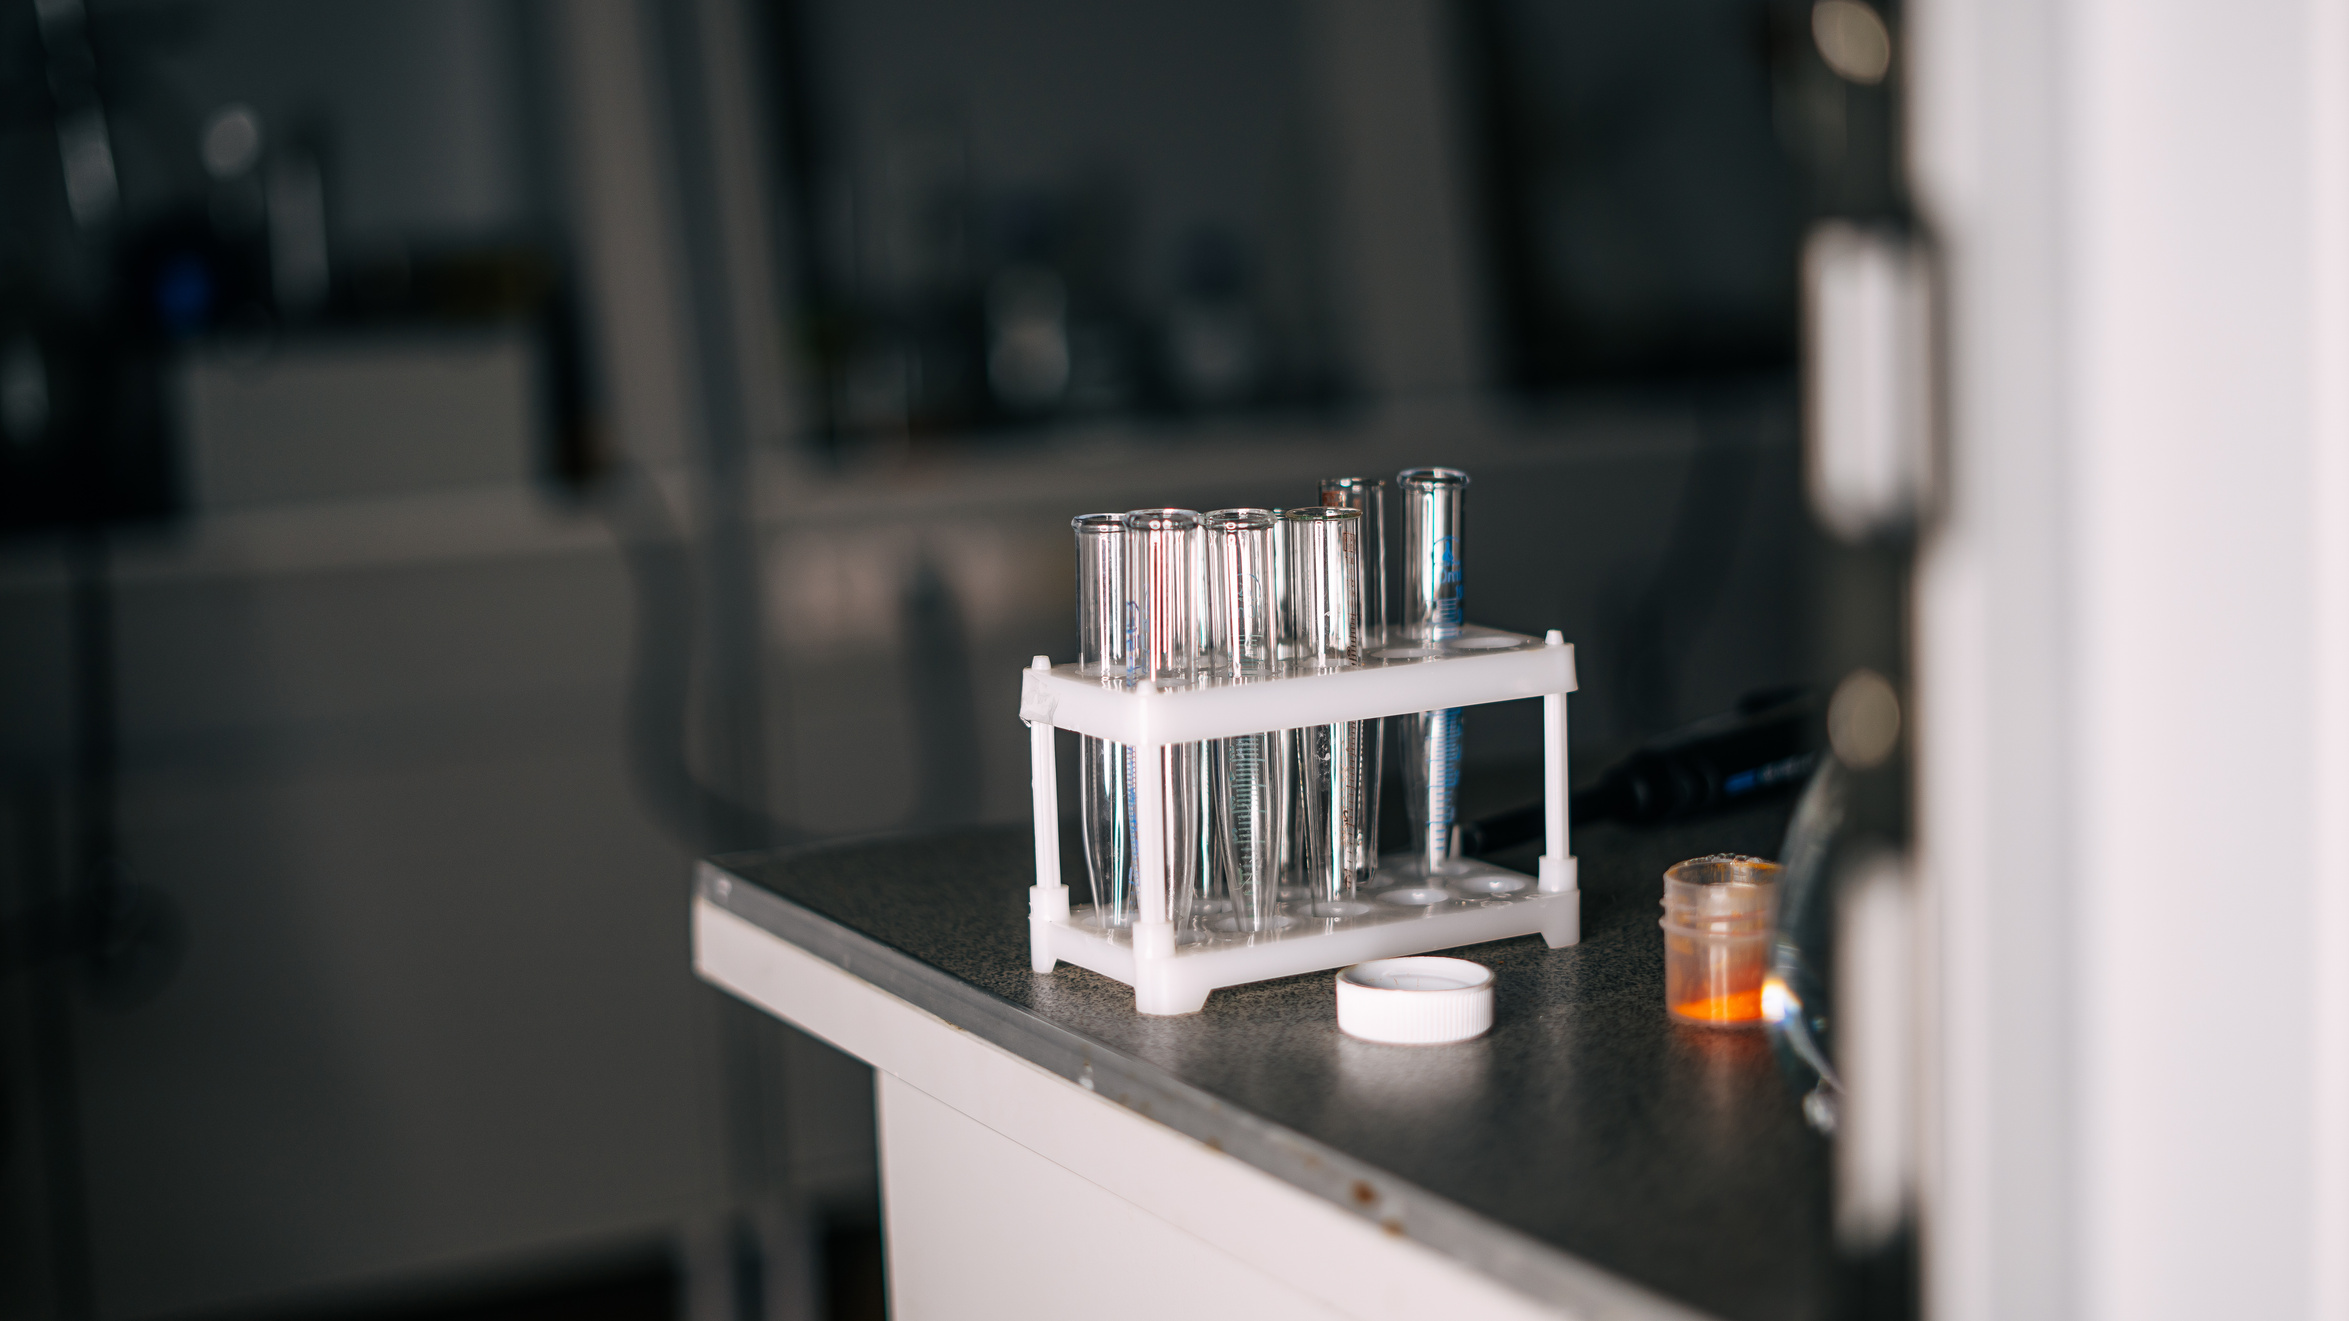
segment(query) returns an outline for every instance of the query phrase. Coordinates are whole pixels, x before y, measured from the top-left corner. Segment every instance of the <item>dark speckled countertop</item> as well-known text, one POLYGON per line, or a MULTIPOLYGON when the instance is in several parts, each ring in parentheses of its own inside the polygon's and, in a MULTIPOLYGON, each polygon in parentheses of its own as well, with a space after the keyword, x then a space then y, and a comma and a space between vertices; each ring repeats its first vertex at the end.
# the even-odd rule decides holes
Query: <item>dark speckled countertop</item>
MULTIPOLYGON (((702 894, 737 914, 1002 1047, 1532 1293, 1603 1315, 1686 1314, 1662 1300, 1741 1321, 1820 1317, 1828 1298, 1827 1145, 1806 1127, 1761 1034, 1678 1026, 1662 1007, 1661 869, 1679 859, 1723 850, 1775 855, 1786 817, 1782 807, 1644 833, 1604 826, 1577 829, 1586 934, 1580 946, 1551 952, 1534 936, 1452 951, 1496 970, 1496 1025, 1484 1039, 1443 1047, 1393 1047, 1354 1041, 1335 1028, 1333 972, 1216 991, 1198 1016, 1143 1018, 1126 986, 1066 964, 1047 976, 1030 972, 1024 889, 1033 883, 1032 834, 1021 826, 718 858, 703 873, 702 894)), ((1083 903, 1083 860, 1069 848, 1062 871, 1083 903)), ((1531 872, 1530 851, 1493 860, 1531 872)))

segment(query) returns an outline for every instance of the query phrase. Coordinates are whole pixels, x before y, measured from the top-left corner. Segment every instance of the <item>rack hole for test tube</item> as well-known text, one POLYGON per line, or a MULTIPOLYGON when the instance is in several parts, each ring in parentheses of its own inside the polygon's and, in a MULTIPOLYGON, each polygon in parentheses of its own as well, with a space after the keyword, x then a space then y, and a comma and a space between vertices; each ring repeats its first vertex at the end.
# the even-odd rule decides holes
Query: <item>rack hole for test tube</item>
POLYGON ((1525 878, 1513 875, 1487 874, 1448 879, 1447 887, 1456 892, 1479 895, 1495 895, 1515 893, 1525 888, 1528 883, 1525 878))

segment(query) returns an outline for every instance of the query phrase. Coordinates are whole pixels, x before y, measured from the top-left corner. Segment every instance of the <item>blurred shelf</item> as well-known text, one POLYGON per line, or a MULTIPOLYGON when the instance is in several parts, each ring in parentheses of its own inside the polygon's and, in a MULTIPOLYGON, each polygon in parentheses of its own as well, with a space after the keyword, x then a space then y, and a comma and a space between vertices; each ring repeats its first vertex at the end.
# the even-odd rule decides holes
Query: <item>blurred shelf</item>
MULTIPOLYGON (((835 469, 823 469, 796 450, 761 449, 753 462, 755 516, 762 530, 1046 510, 1058 513, 1214 496, 1220 504, 1267 497, 1249 493, 1308 488, 1319 477, 1340 470, 1382 472, 1433 461, 1466 468, 1484 477, 1570 472, 1626 463, 1682 463, 1699 445, 1729 443, 1789 449, 1795 437, 1763 391, 1743 407, 1753 424, 1708 436, 1690 403, 1624 401, 1542 411, 1523 409, 1489 395, 1452 396, 1345 414, 1236 416, 1185 421, 1071 423, 866 453, 835 469)), ((554 554, 609 553, 611 533, 593 504, 537 482, 505 482, 392 494, 251 504, 194 514, 174 523, 120 531, 113 543, 115 573, 129 581, 284 574, 554 554)), ((63 580, 64 560, 57 538, 37 535, 0 546, 0 590, 53 586, 63 580)), ((652 472, 678 519, 697 509, 694 473, 673 465, 652 472)))

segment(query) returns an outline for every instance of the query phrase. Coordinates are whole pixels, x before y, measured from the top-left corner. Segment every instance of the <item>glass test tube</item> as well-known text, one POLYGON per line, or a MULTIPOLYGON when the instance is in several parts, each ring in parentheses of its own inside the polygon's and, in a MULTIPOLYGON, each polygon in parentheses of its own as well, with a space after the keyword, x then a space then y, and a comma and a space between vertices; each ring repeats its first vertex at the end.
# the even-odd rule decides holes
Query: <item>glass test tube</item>
POLYGON ((1390 622, 1390 590, 1387 564, 1388 484, 1382 479, 1371 477, 1333 477, 1320 479, 1320 503, 1324 506, 1356 509, 1362 513, 1361 544, 1363 619, 1366 647, 1377 646, 1390 622))
MULTIPOLYGON (((1462 497, 1469 482, 1468 474, 1448 468, 1407 469, 1396 478, 1403 502, 1403 587, 1399 625, 1417 642, 1438 642, 1458 637, 1462 625, 1461 562, 1462 497)), ((1452 859, 1460 753, 1461 710, 1449 709, 1403 718, 1404 774, 1408 814, 1420 863, 1431 876, 1445 869, 1452 859)))
MULTIPOLYGON (((1303 881, 1317 914, 1337 917, 1327 906, 1351 900, 1373 868, 1372 841, 1367 834, 1367 721, 1349 721, 1300 729, 1303 881)), ((1298 670, 1351 669, 1361 664, 1363 640, 1360 561, 1362 517, 1357 510, 1330 507, 1285 510, 1279 518, 1288 556, 1289 621, 1298 670)))
MULTIPOLYGON (((1097 922, 1110 928, 1130 925, 1135 911, 1134 868, 1130 781, 1132 749, 1091 736, 1080 736, 1081 827, 1097 922)), ((1079 672, 1109 682, 1122 682, 1125 676, 1125 516, 1121 513, 1095 513, 1073 518, 1078 560, 1079 672)))
MULTIPOLYGON (((1198 514, 1186 509, 1151 509, 1132 511, 1125 517, 1126 565, 1125 653, 1129 680, 1150 680, 1162 688, 1191 684, 1195 673, 1194 559, 1198 514)), ((1127 780, 1130 816, 1138 816, 1141 794, 1158 793, 1163 807, 1163 868, 1154 876, 1146 851, 1137 840, 1137 884, 1162 894, 1166 917, 1179 927, 1189 922, 1197 898, 1200 818, 1197 808, 1196 743, 1160 748, 1155 767, 1136 762, 1127 780)), ((1136 914, 1150 912, 1152 894, 1142 894, 1136 914)))
MULTIPOLYGON (((1302 807, 1298 787, 1301 770, 1301 730, 1281 729, 1269 732, 1268 761, 1279 783, 1272 853, 1284 901, 1307 901, 1312 896, 1304 884, 1302 848, 1303 836, 1302 807)), ((1289 586, 1288 539, 1280 523, 1284 510, 1272 509, 1275 526, 1271 544, 1271 599, 1274 672, 1284 674, 1293 669, 1298 653, 1289 586)))
MULTIPOLYGON (((1384 645, 1389 622, 1389 582, 1387 574, 1387 482, 1375 477, 1335 477, 1320 480, 1320 501, 1323 506, 1355 509, 1362 514, 1361 590, 1365 652, 1373 651, 1384 645)), ((1368 742, 1366 832, 1374 861, 1379 842, 1384 755, 1389 722, 1381 719, 1367 722, 1368 742)))
MULTIPOLYGON (((1212 821, 1213 789, 1211 780, 1214 759, 1211 745, 1199 744, 1190 759, 1193 783, 1192 794, 1198 816, 1196 827, 1191 833, 1194 858, 1190 868, 1193 912, 1203 914, 1228 909, 1229 901, 1221 897, 1221 877, 1215 860, 1212 821)), ((1208 600, 1207 535, 1203 521, 1191 531, 1190 571, 1195 671, 1203 675, 1209 673, 1209 659, 1215 648, 1213 612, 1208 600)))
MULTIPOLYGON (((1231 928, 1245 933, 1278 927, 1280 822, 1288 807, 1290 777, 1273 760, 1277 744, 1269 732, 1217 740, 1212 746, 1212 830, 1217 866, 1232 905, 1231 928)), ((1227 683, 1266 679, 1275 673, 1277 645, 1273 627, 1275 517, 1266 509, 1230 509, 1211 512, 1202 519, 1206 563, 1201 614, 1208 619, 1209 654, 1201 667, 1227 683)))

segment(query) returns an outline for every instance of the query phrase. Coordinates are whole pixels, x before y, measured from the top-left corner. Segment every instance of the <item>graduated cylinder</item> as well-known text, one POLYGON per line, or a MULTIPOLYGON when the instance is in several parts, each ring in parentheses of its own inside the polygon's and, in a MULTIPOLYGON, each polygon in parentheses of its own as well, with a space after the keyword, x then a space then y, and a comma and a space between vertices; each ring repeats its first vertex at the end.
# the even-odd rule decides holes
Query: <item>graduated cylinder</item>
MULTIPOLYGON (((1268 731, 1219 740, 1211 744, 1212 856, 1230 907, 1229 929, 1242 932, 1267 932, 1287 923, 1278 911, 1294 768, 1287 761, 1292 744, 1268 731)), ((1205 598, 1209 652, 1204 668, 1213 676, 1232 683, 1261 683, 1276 677, 1279 659, 1274 623, 1277 523, 1272 510, 1242 508, 1214 511, 1203 519, 1205 598)))
MULTIPOLYGON (((1309 726, 1298 731, 1300 770, 1300 832, 1304 841, 1300 896, 1315 916, 1346 917, 1376 863, 1369 817, 1369 724, 1355 720, 1309 726)), ((1362 517, 1359 510, 1323 506, 1284 510, 1279 521, 1286 547, 1290 607, 1285 616, 1290 673, 1301 675, 1357 669, 1363 662, 1362 517)))

